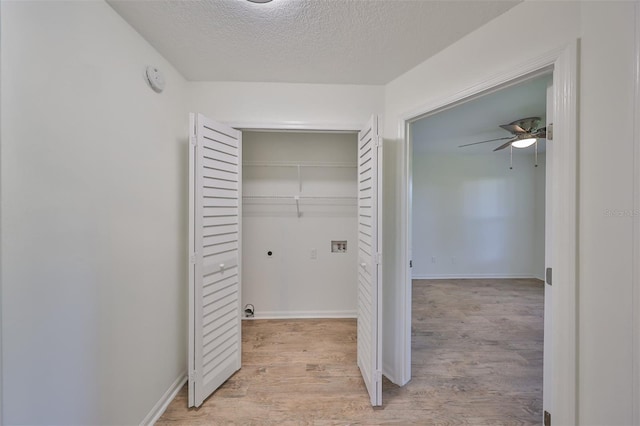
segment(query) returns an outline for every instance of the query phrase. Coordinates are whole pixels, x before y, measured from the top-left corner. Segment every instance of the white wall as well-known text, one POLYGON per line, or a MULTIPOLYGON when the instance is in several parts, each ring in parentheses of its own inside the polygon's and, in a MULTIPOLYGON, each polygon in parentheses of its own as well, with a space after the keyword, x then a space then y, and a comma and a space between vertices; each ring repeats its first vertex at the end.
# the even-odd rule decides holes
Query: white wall
POLYGON ((242 294, 243 304, 250 303, 254 305, 256 318, 335 317, 355 317, 357 289, 356 276, 357 255, 356 178, 357 134, 349 134, 258 132, 243 132, 243 162, 280 163, 310 163, 353 164, 354 168, 301 167, 301 189, 296 167, 243 166, 243 196, 291 196, 352 197, 351 200, 301 200, 299 218, 293 200, 246 199, 243 208, 243 277, 242 294), (331 240, 347 240, 346 253, 331 253, 331 240), (311 250, 316 250, 316 259, 311 258, 311 250))
POLYGON ((140 423, 172 383, 186 371, 186 262, 187 144, 183 78, 104 2, 7 2, 2 3, 1 31, 2 93, 1 214, 4 424, 135 424, 140 423), (163 94, 153 93, 144 80, 145 65, 156 64, 165 74, 167 85, 163 94))
POLYGON ((628 425, 633 423, 631 415, 632 395, 632 264, 633 260, 632 215, 617 216, 615 212, 633 210, 633 120, 640 111, 633 111, 634 3, 588 3, 582 4, 581 23, 579 183, 579 342, 579 370, 580 424, 611 424, 628 425))
POLYGON ((200 112, 216 120, 232 124, 252 125, 269 124, 279 124, 304 128, 311 125, 339 128, 343 126, 356 126, 356 130, 365 125, 371 114, 381 114, 384 108, 384 86, 374 86, 271 83, 214 82, 188 82, 187 86, 188 106, 191 112, 200 112))
POLYGON ((545 279, 545 250, 546 226, 546 153, 538 153, 538 168, 534 170, 533 180, 534 188, 533 224, 532 247, 532 254, 531 263, 532 267, 531 274, 534 277, 544 281, 545 279))
MULTIPOLYGON (((632 296, 632 218, 607 215, 607 211, 632 209, 633 144, 632 140, 634 116, 633 91, 634 2, 549 2, 527 1, 517 6, 386 86, 385 137, 389 150, 400 151, 397 129, 400 116, 426 104, 469 88, 483 77, 489 78, 529 59, 563 46, 580 37, 579 128, 579 176, 578 321, 579 335, 578 420, 580 424, 632 424, 632 296), (522 31, 522 22, 545 22, 537 31, 522 31)), ((387 281, 402 286, 402 272, 395 269, 395 263, 387 257, 385 264, 387 281)), ((385 164, 386 177, 402 177, 402 160, 398 155, 396 164, 385 164)), ((397 300, 390 299, 386 314, 398 321, 397 300)), ((386 214, 393 217, 399 235, 400 209, 390 209, 386 214)), ((385 352, 386 362, 398 367, 396 352, 385 352)), ((400 190, 400 179, 394 179, 386 185, 400 190)))
POLYGON ((509 169, 509 151, 483 154, 434 154, 414 149, 413 162, 413 229, 412 242, 413 278, 496 278, 543 277, 544 266, 544 155, 539 155, 539 167, 534 167, 533 153, 514 152, 513 170, 509 169))

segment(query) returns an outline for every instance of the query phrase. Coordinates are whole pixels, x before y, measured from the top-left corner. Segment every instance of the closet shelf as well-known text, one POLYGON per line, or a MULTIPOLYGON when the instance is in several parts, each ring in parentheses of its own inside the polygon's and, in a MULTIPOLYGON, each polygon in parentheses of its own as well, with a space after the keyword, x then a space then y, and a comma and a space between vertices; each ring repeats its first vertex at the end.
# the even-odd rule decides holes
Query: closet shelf
POLYGON ((289 168, 293 168, 297 170, 298 189, 299 193, 303 191, 303 168, 328 168, 357 169, 357 164, 350 163, 330 162, 279 162, 251 161, 243 162, 243 166, 248 167, 283 168, 281 167, 289 168))
POLYGON ((357 198, 348 196, 293 196, 271 195, 258 195, 250 196, 243 196, 243 203, 249 205, 291 205, 295 203, 297 216, 301 218, 301 205, 316 206, 333 206, 348 207, 357 205, 357 198))
POLYGON ((309 201, 313 200, 328 201, 356 201, 358 197, 352 196, 292 196, 270 195, 256 195, 254 196, 242 196, 243 200, 254 200, 273 201, 277 200, 288 201, 309 201))

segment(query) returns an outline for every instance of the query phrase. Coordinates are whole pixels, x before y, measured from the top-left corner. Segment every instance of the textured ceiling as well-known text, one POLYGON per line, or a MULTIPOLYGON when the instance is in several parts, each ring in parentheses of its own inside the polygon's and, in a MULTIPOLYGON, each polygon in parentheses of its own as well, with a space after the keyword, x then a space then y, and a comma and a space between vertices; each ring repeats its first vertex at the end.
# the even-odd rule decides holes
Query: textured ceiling
MULTIPOLYGON (((521 118, 536 116, 542 118, 541 126, 546 124, 546 88, 552 77, 547 75, 512 86, 467 102, 455 107, 422 119, 412 124, 414 152, 432 154, 487 154, 507 140, 498 141, 466 147, 458 148, 459 145, 510 136, 508 132, 498 127, 501 124, 506 124, 521 118)), ((514 149, 514 154, 533 153, 533 148, 528 149, 514 149)), ((540 151, 544 151, 546 141, 541 140, 538 147, 540 151)), ((497 153, 508 156, 510 150, 506 149, 497 153)))
POLYGON ((262 5, 243 0, 107 0, 110 5, 190 81, 239 81, 362 84, 385 84, 511 8, 522 0, 510 1, 352 0, 276 0, 262 5))

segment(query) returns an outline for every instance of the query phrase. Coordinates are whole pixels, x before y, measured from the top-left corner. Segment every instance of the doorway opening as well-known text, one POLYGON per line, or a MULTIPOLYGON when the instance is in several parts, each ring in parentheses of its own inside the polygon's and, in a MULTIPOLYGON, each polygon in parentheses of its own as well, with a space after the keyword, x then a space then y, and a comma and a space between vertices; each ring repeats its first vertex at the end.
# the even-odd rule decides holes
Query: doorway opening
POLYGON ((546 168, 546 128, 552 116, 546 94, 552 97, 552 75, 548 73, 471 100, 412 122, 409 129, 412 149, 412 226, 411 235, 412 267, 412 354, 414 380, 426 380, 442 385, 449 398, 460 403, 446 405, 447 415, 461 419, 471 410, 480 422, 493 412, 501 411, 506 418, 528 422, 539 422, 543 411, 543 359, 545 288, 545 224, 546 220, 545 181, 550 178, 546 168), (528 138, 535 140, 527 147, 517 148, 519 142, 528 138))
POLYGON ((553 319, 553 327, 545 330, 545 334, 551 340, 549 361, 544 363, 545 387, 545 400, 549 397, 550 403, 544 406, 544 411, 553 414, 554 422, 574 424, 577 417, 577 282, 578 219, 577 214, 577 163, 578 141, 577 118, 578 40, 512 67, 507 71, 491 77, 480 76, 460 91, 452 91, 445 97, 431 99, 418 109, 408 112, 401 117, 399 123, 399 138, 402 142, 403 168, 403 179, 401 186, 400 232, 397 241, 400 248, 398 259, 394 265, 400 284, 397 288, 398 305, 393 308, 397 314, 398 346, 396 370, 399 384, 403 385, 410 381, 412 375, 411 352, 411 308, 412 304, 411 265, 411 189, 412 182, 411 123, 425 117, 454 107, 470 100, 551 72, 553 76, 553 143, 546 148, 553 148, 552 163, 546 165, 553 175, 553 185, 547 188, 553 232, 547 240, 547 254, 551 257, 546 276, 553 276, 553 287, 547 286, 554 296, 550 311, 553 319))
MULTIPOLYGON (((298 300, 294 306, 285 302, 295 294, 293 284, 320 274, 300 268, 299 254, 319 263, 327 250, 330 256, 345 256, 355 248, 355 255, 342 260, 342 265, 351 271, 341 273, 336 265, 323 265, 319 272, 338 271, 338 276, 345 275, 347 281, 357 281, 355 304, 349 316, 357 315, 356 330, 356 361, 372 405, 381 405, 381 380, 380 267, 381 234, 378 230, 378 214, 381 197, 378 176, 382 158, 377 116, 373 115, 354 141, 358 143, 350 149, 344 141, 333 141, 346 146, 349 152, 330 152, 328 140, 318 142, 319 132, 301 132, 288 141, 284 133, 261 132, 262 141, 247 146, 248 151, 243 153, 243 132, 199 114, 191 114, 189 145, 189 243, 190 251, 189 286, 189 353, 188 406, 198 406, 241 368, 244 343, 241 321, 248 305, 254 317, 262 316, 262 306, 274 301, 270 293, 275 293, 277 303, 285 301, 270 313, 290 318, 337 316, 321 311, 294 309, 306 305, 307 309, 319 300, 334 302, 325 282, 320 284, 314 297, 298 300), (252 276, 244 267, 244 218, 250 223, 249 230, 280 229, 281 239, 274 234, 260 235, 248 244, 252 248, 263 249, 261 253, 248 252, 249 263, 264 255, 268 262, 280 254, 290 257, 281 271, 286 274, 299 267, 304 274, 286 282, 283 289, 248 294, 261 300, 252 302, 242 297, 244 274, 252 276), (302 219, 313 218, 313 206, 318 219, 328 218, 326 208, 330 206, 335 217, 335 206, 347 208, 349 220, 341 225, 316 223, 304 232, 296 227, 302 219), (266 217, 278 212, 289 223, 251 223, 253 218, 264 219, 265 207, 269 207, 266 217), (245 203, 251 205, 251 201, 263 201, 253 216, 243 214, 245 203), (330 174, 305 171, 303 181, 303 169, 332 169, 330 174), (247 175, 248 185, 243 184, 243 165, 253 171, 247 175), (350 238, 344 234, 346 222, 354 224, 350 238), (302 246, 293 238, 302 234, 302 246), (255 169, 269 169, 268 173, 257 173, 255 169), (290 177, 290 168, 297 172, 297 177, 290 177), (334 169, 345 169, 346 173, 338 174, 334 169), (314 231, 318 239, 311 241, 314 231)), ((265 284, 259 277, 268 268, 254 263, 256 285, 265 284)), ((298 292, 308 297, 309 289, 298 292)))

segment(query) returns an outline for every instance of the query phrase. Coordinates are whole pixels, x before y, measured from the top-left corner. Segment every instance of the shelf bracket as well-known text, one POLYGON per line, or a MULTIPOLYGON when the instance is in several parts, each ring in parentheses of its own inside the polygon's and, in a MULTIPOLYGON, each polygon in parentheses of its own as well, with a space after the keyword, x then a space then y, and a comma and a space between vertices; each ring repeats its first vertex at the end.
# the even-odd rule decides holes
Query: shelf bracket
POLYGON ((299 163, 297 166, 298 181, 299 185, 299 192, 302 192, 302 185, 301 170, 301 166, 299 163))
POLYGON ((299 200, 300 200, 299 196, 294 196, 294 199, 296 203, 297 216, 299 219, 300 215, 301 217, 299 205, 299 200))

